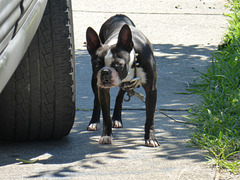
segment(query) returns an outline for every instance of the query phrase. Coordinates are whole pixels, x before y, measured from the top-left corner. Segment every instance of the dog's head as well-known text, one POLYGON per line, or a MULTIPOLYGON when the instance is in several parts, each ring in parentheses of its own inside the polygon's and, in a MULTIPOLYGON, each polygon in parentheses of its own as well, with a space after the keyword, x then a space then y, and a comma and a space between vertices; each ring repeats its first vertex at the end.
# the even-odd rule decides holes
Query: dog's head
POLYGON ((93 72, 97 77, 98 81, 97 80, 97 85, 102 88, 109 88, 119 86, 123 79, 125 79, 130 72, 134 59, 134 52, 133 47, 132 34, 130 29, 128 25, 124 25, 121 29, 118 35, 116 41, 114 38, 109 40, 104 44, 102 44, 100 39, 96 32, 90 27, 87 30, 86 34, 87 44, 87 48, 89 53, 91 57, 93 72))

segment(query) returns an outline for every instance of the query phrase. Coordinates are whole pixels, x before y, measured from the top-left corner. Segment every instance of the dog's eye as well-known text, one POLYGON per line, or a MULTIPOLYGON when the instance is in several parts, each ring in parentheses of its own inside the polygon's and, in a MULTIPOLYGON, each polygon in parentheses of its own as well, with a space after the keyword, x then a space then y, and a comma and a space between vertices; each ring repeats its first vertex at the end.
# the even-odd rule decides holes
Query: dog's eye
POLYGON ((119 60, 114 62, 113 61, 112 66, 117 67, 124 67, 125 63, 123 60, 119 60))
POLYGON ((120 63, 114 63, 113 62, 112 67, 117 68, 123 68, 124 66, 124 64, 120 63))
POLYGON ((125 64, 120 63, 116 63, 115 65, 116 67, 120 67, 124 65, 125 64))
POLYGON ((125 67, 125 62, 122 60, 118 60, 120 61, 116 61, 111 64, 112 67, 118 72, 123 71, 125 67))
POLYGON ((104 65, 103 60, 99 58, 97 59, 96 60, 91 63, 93 63, 93 67, 98 68, 102 68, 104 65))

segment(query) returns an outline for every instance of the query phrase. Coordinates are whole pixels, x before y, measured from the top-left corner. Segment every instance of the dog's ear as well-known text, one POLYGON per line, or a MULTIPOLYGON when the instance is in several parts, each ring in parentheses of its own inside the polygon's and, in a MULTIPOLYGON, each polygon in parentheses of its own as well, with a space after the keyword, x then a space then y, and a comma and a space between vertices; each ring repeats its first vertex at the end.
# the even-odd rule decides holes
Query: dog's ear
POLYGON ((96 52, 96 51, 100 46, 101 48, 101 42, 99 37, 95 31, 95 30, 90 27, 89 26, 86 32, 87 48, 88 51, 90 55, 91 55, 96 52))
POLYGON ((128 52, 132 52, 131 51, 133 47, 132 34, 130 29, 128 25, 126 24, 121 28, 118 38, 117 46, 122 48, 128 51, 128 52))

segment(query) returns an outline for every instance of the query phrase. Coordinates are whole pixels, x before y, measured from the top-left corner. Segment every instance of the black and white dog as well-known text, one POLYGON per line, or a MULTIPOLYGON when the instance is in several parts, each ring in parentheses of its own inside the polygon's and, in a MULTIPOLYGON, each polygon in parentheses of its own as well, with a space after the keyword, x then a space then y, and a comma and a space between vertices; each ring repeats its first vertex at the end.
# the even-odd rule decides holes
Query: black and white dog
POLYGON ((99 141, 100 144, 112 144, 112 127, 117 128, 122 128, 122 121, 121 114, 124 95, 127 89, 123 88, 126 83, 133 83, 134 87, 141 86, 145 89, 146 95, 146 112, 145 135, 145 142, 147 146, 155 147, 159 145, 154 134, 154 118, 157 95, 157 91, 156 82, 157 80, 156 65, 151 44, 147 38, 137 29, 132 21, 126 15, 115 15, 106 21, 101 27, 99 37, 97 34, 91 27, 88 28, 86 33, 87 45, 87 50, 91 56, 92 68, 93 72, 92 79, 92 87, 95 97, 92 118, 87 129, 93 131, 99 129, 100 117, 100 110, 102 110, 103 118, 103 130, 102 135, 99 141), (115 106, 112 118, 110 116, 110 88, 117 86, 120 87, 116 100, 115 106))

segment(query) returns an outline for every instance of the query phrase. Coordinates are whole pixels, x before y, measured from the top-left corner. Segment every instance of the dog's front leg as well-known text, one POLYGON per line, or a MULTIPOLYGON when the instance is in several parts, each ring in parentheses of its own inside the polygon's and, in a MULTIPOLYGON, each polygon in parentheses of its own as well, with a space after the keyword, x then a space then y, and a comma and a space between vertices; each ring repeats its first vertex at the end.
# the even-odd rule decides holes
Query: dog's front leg
POLYGON ((152 87, 146 86, 145 85, 146 97, 146 115, 145 132, 145 142, 146 146, 155 147, 159 146, 159 144, 156 138, 155 139, 154 126, 154 117, 156 105, 157 95, 157 89, 152 87))
POLYGON ((116 128, 122 128, 123 124, 122 126, 122 116, 121 118, 122 105, 124 97, 124 95, 126 91, 125 91, 120 88, 120 89, 117 96, 115 103, 115 106, 112 119, 113 123, 113 127, 116 128))
POLYGON ((100 88, 98 89, 99 93, 99 100, 101 105, 103 117, 103 130, 102 135, 99 141, 100 144, 111 144, 112 142, 112 121, 110 115, 110 89, 108 88, 100 88))
POLYGON ((88 128, 89 131, 95 131, 99 129, 100 127, 100 104, 98 94, 97 80, 96 76, 93 75, 92 78, 92 88, 94 95, 94 107, 91 120, 89 123, 88 128))

